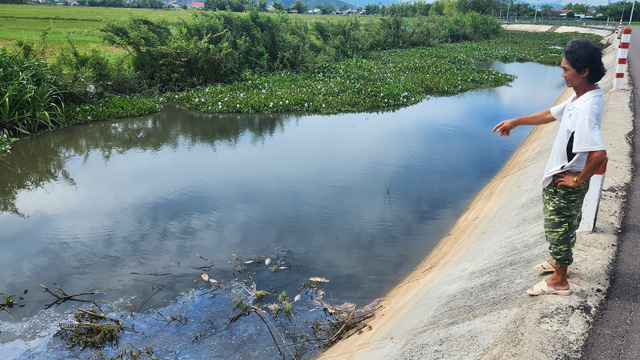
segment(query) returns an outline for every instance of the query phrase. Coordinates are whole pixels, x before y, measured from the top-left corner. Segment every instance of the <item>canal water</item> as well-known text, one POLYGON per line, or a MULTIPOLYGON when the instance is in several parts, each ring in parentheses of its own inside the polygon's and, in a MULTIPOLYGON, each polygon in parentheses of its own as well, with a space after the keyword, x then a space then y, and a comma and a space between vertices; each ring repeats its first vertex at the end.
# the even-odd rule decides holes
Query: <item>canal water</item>
MULTIPOLYGON (((175 326, 156 313, 182 313, 199 322, 190 325, 197 334, 205 318, 211 325, 210 335, 221 328, 235 311, 217 309, 233 301, 234 291, 224 292, 204 305, 202 273, 221 282, 244 281, 270 293, 272 303, 284 290, 292 299, 312 277, 324 278, 325 301, 363 306, 384 295, 428 255, 468 206, 475 194, 492 178, 529 133, 530 127, 517 128, 509 138, 501 138, 490 130, 500 120, 550 107, 565 87, 558 68, 529 63, 494 63, 489 66, 518 76, 510 86, 474 91, 451 97, 429 98, 411 107, 367 113, 332 115, 294 114, 207 115, 170 107, 150 116, 76 126, 18 142, 9 155, 0 158, 0 292, 16 296, 28 291, 10 314, 0 313, 0 358, 17 358, 49 353, 52 359, 69 356, 58 338, 52 338, 52 325, 69 317, 69 311, 83 303, 59 302, 39 285, 45 285, 54 293, 57 285, 68 294, 96 293, 75 297, 80 300, 125 301, 142 314, 137 319, 155 316, 161 327, 175 326)), ((268 334, 251 334, 262 322, 253 325, 233 323, 219 337, 219 358, 279 357, 268 334)), ((210 357, 180 337, 182 333, 161 332, 150 322, 135 328, 147 328, 146 337, 167 346, 163 356, 210 357)), ((302 301, 299 312, 314 310, 312 301, 302 301)))

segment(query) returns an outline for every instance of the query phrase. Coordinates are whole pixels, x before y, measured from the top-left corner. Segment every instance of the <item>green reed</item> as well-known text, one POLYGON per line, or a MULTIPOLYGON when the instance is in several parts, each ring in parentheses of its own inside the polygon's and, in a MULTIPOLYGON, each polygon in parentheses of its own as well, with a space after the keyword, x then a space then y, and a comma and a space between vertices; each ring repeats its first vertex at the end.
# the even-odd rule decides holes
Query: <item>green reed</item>
POLYGON ((10 52, 4 48, 0 47, 0 130, 10 135, 30 134, 46 129, 51 129, 62 124, 61 109, 62 98, 54 83, 54 79, 44 62, 40 60, 31 47, 26 46, 18 51, 10 52))

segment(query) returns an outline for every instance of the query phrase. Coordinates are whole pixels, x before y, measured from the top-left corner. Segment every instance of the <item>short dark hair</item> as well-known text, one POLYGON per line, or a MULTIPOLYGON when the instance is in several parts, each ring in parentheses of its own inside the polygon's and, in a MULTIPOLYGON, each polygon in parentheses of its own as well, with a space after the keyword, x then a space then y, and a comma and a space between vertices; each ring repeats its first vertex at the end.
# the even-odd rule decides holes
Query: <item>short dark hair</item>
POLYGON ((589 73, 587 77, 588 81, 594 84, 601 80, 606 71, 602 61, 602 51, 599 47, 587 40, 581 39, 578 39, 568 42, 563 51, 563 56, 578 73, 584 73, 585 69, 589 69, 589 73))

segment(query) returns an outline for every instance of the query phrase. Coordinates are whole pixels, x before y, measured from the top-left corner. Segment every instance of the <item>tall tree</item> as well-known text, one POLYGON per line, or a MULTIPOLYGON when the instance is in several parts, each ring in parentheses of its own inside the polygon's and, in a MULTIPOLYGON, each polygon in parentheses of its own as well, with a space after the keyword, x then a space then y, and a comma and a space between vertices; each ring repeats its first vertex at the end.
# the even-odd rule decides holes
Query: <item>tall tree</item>
POLYGON ((300 0, 296 0, 295 4, 291 7, 291 9, 295 9, 300 14, 305 13, 308 9, 307 5, 305 4, 300 0))

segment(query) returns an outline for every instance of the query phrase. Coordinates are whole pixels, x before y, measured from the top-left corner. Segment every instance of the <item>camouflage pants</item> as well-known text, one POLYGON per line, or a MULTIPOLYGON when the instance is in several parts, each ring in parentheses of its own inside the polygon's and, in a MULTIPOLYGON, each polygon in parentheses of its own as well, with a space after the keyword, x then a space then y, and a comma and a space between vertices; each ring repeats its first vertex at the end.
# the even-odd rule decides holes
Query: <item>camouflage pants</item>
POLYGON ((544 226, 546 238, 549 243, 549 251, 557 266, 566 267, 572 264, 573 260, 572 249, 576 240, 576 231, 581 221, 583 201, 589 186, 589 181, 576 188, 555 185, 555 176, 552 183, 543 189, 544 226))

